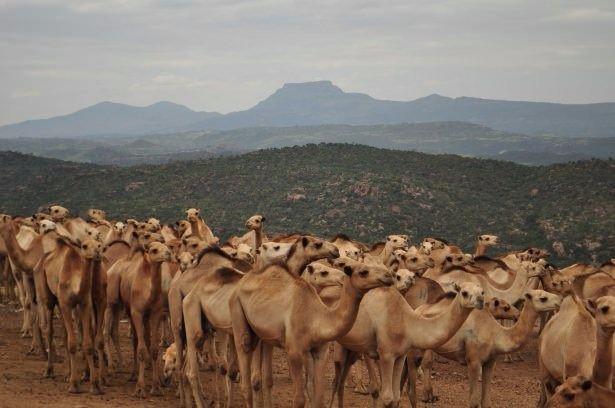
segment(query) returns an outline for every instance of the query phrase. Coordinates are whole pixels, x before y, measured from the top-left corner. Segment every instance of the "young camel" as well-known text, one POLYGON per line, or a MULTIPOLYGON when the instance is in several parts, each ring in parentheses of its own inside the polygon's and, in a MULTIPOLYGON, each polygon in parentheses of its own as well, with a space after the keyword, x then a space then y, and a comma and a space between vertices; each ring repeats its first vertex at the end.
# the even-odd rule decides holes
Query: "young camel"
MULTIPOLYGON (((489 399, 490 385, 496 361, 498 355, 512 352, 520 348, 528 338, 540 313, 556 309, 561 304, 561 298, 557 295, 540 290, 530 290, 524 294, 525 305, 515 325, 511 327, 504 327, 497 322, 495 317, 487 309, 473 311, 465 322, 450 340, 439 347, 433 348, 434 352, 446 358, 467 364, 470 387, 470 396, 469 407, 474 408, 485 408, 489 406, 489 399), (478 382, 482 374, 482 385, 478 382)), ((417 308, 416 312, 421 316, 430 317, 440 313, 448 302, 443 301, 433 305, 423 305, 417 308)), ((415 383, 408 383, 408 393, 412 406, 416 407, 415 383)), ((410 378, 415 378, 416 374, 411 374, 410 378)), ((410 371, 414 368, 410 365, 410 371)))
MULTIPOLYGON (((345 283, 341 298, 334 308, 327 307, 320 299, 313 288, 295 275, 295 271, 280 265, 272 265, 257 273, 248 274, 239 282, 230 302, 234 338, 241 375, 241 383, 246 405, 252 407, 252 390, 248 381, 252 354, 258 339, 271 346, 283 347, 287 352, 293 386, 293 407, 303 407, 305 403, 302 378, 304 363, 308 371, 308 379, 312 379, 313 388, 311 404, 316 407, 323 406, 323 372, 327 343, 343 335, 352 327, 364 294, 374 288, 393 285, 394 277, 386 268, 356 264, 344 266, 344 272, 350 277, 345 283)), ((264 380, 267 388, 265 402, 268 407, 271 403, 269 386, 271 379, 270 365, 265 364, 264 380)), ((263 361, 270 360, 271 347, 263 347, 263 361)), ((305 236, 300 247, 306 247, 308 243, 305 236)), ((338 256, 338 249, 334 249, 331 256, 338 256)))
POLYGON ((607 387, 604 387, 592 382, 589 378, 581 375, 568 377, 564 383, 557 387, 555 394, 549 399, 546 405, 547 408, 612 408, 615 404, 615 392, 607 387))
MULTIPOLYGON (((46 255, 35 271, 35 282, 39 301, 45 314, 42 324, 45 332, 49 349, 45 377, 52 377, 54 352, 53 343, 53 312, 56 305, 59 307, 67 336, 66 345, 69 362, 69 393, 79 393, 79 372, 77 354, 76 322, 73 316, 81 323, 82 349, 86 358, 91 386, 90 393, 95 394, 102 394, 99 374, 94 365, 94 342, 95 330, 92 326, 94 314, 94 306, 92 296, 93 283, 101 273, 102 244, 92 239, 87 240, 80 245, 76 244, 65 237, 58 237, 55 251, 46 255)), ((103 357, 100 352, 98 358, 103 357)), ((98 364, 103 364, 102 359, 98 364)))
MULTIPOLYGON (((147 252, 142 251, 131 258, 129 266, 119 275, 119 279, 111 279, 116 274, 114 268, 119 264, 117 263, 108 271, 109 281, 107 291, 107 308, 105 313, 112 315, 119 305, 123 304, 130 319, 133 336, 133 352, 138 365, 138 377, 134 396, 145 398, 145 369, 146 361, 151 363, 153 374, 151 395, 161 395, 160 384, 161 379, 159 371, 158 351, 159 345, 159 327, 163 312, 163 305, 161 281, 161 273, 162 263, 170 261, 172 256, 170 249, 160 242, 153 242, 147 245, 147 252)), ((105 324, 107 324, 107 316, 105 316, 105 324)))
POLYGON ((613 332, 615 328, 615 297, 609 296, 598 298, 596 302, 590 301, 585 305, 574 295, 570 295, 565 298, 560 310, 546 325, 541 335, 539 345, 539 371, 542 385, 539 406, 544 406, 555 385, 560 384, 568 377, 576 375, 582 375, 586 377, 593 377, 599 384, 610 388, 612 383, 612 360, 613 332))
MULTIPOLYGON (((345 379, 349 369, 359 354, 363 354, 373 359, 377 359, 382 383, 380 391, 372 388, 376 386, 376 381, 373 377, 370 382, 373 399, 380 397, 381 403, 386 407, 394 407, 399 405, 401 378, 406 356, 412 348, 428 349, 437 347, 446 342, 461 326, 474 308, 482 309, 484 300, 482 287, 473 283, 464 283, 450 305, 439 315, 432 317, 422 317, 413 310, 395 287, 374 289, 366 294, 359 308, 357 319, 351 330, 345 335, 338 338, 337 342, 344 347, 346 352, 336 370, 333 393, 337 392, 339 406, 343 407, 343 395, 345 379)), ((351 263, 347 259, 335 263, 351 263)))

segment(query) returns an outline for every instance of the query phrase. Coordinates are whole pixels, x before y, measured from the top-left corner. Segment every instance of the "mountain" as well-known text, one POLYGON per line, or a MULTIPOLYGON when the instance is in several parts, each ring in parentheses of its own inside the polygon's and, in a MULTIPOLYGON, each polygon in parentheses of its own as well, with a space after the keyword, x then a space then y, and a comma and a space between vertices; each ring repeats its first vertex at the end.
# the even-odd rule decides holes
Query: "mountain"
POLYGON ((160 102, 144 107, 138 107, 124 104, 109 102, 102 102, 70 114, 46 119, 33 120, 0 127, 0 138, 30 137, 37 138, 77 138, 87 136, 131 135, 140 135, 173 131, 187 124, 219 116, 217 113, 195 112, 184 106, 168 102, 160 102))
POLYGON ((250 127, 276 127, 333 124, 366 125, 446 121, 461 121, 484 125, 496 130, 533 135, 551 135, 567 137, 615 137, 615 103, 573 104, 492 100, 467 97, 451 98, 434 94, 408 102, 379 100, 365 94, 345 92, 330 81, 318 81, 303 83, 288 83, 252 108, 223 115, 215 113, 195 112, 183 106, 162 102, 145 107, 140 107, 104 102, 66 116, 24 122, 0 127, 0 138, 15 137, 76 137, 102 135, 144 135, 150 133, 170 133, 182 131, 226 130, 250 127))
POLYGON ((507 162, 371 148, 366 146, 339 144, 311 144, 301 147, 262 150, 238 156, 126 168, 73 163, 8 152, 0 152, 0 211, 15 214, 30 214, 40 206, 61 202, 75 213, 83 213, 91 206, 102 207, 113 219, 157 217, 168 223, 180 218, 187 207, 198 206, 217 235, 224 239, 243 232, 245 219, 257 212, 267 216, 267 233, 290 231, 308 231, 327 237, 342 231, 366 242, 379 240, 391 233, 409 233, 415 241, 425 236, 441 236, 461 245, 470 252, 477 233, 494 233, 501 237, 502 245, 495 253, 534 245, 551 249, 553 242, 562 241, 567 255, 554 261, 561 263, 610 259, 615 245, 615 160, 594 160, 541 167, 529 167, 507 162))

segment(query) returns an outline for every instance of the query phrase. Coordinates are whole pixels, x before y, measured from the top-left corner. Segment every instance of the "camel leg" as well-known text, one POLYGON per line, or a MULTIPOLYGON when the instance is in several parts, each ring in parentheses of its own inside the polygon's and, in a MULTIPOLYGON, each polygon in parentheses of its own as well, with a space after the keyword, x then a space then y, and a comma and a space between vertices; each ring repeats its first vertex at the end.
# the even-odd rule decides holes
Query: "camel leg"
POLYGON ((373 404, 378 400, 380 391, 381 383, 379 378, 378 367, 376 363, 373 359, 366 355, 364 355, 363 360, 368 372, 368 377, 369 381, 367 391, 372 397, 373 404))
POLYGON ((145 323, 143 315, 140 312, 133 309, 131 312, 131 316, 134 326, 137 346, 136 350, 138 365, 138 375, 137 382, 134 393, 136 397, 144 398, 146 397, 145 390, 145 370, 146 362, 149 358, 149 352, 146 345, 145 332, 145 323))
POLYGON ((184 321, 186 336, 186 351, 184 371, 191 388, 191 391, 197 407, 202 408, 206 406, 206 402, 202 388, 199 373, 199 367, 197 351, 197 345, 202 343, 204 339, 204 334, 201 322, 202 310, 198 298, 189 294, 183 301, 183 313, 186 318, 184 321))
POLYGON ((311 407, 319 408, 324 407, 324 382, 327 358, 329 349, 329 343, 323 345, 316 350, 312 352, 313 362, 314 362, 313 373, 313 396, 311 400, 311 407))
POLYGON ((173 288, 169 292, 168 296, 169 310, 169 316, 171 331, 176 348, 177 354, 177 370, 175 370, 176 382, 178 384, 178 388, 180 400, 180 406, 188 407, 192 407, 191 392, 187 392, 187 386, 183 368, 184 360, 183 354, 184 350, 184 346, 182 334, 183 317, 182 306, 183 301, 181 295, 177 289, 173 288))
POLYGON ((490 405, 490 388, 494 370, 496 363, 496 359, 495 358, 488 360, 483 364, 482 371, 482 395, 481 408, 488 408, 490 405))
POLYGON ((60 302, 60 309, 66 332, 67 337, 66 341, 69 358, 69 393, 79 393, 79 379, 77 375, 77 346, 74 323, 72 317, 72 311, 70 307, 63 302, 60 302))
POLYGON ((334 400, 334 396, 337 391, 338 398, 338 408, 343 408, 344 404, 344 394, 345 382, 352 366, 358 360, 358 354, 344 348, 340 345, 336 345, 336 364, 336 376, 334 379, 334 384, 332 397, 330 403, 330 407, 332 407, 334 400))
POLYGON ((53 378, 53 360, 55 352, 54 353, 53 338, 53 315, 54 305, 47 305, 42 313, 45 313, 45 319, 41 319, 44 326, 44 331, 47 341, 48 348, 47 353, 47 365, 44 373, 44 377, 49 378, 53 378))
POLYGON ((422 369, 423 373, 422 381, 423 387, 422 401, 428 403, 434 403, 438 401, 438 397, 434 393, 432 379, 432 373, 434 361, 434 352, 430 350, 425 350, 422 361, 420 365, 422 369))
POLYGON ((252 388, 252 392, 256 394, 257 402, 255 403, 259 406, 264 406, 264 398, 262 386, 263 357, 263 343, 259 340, 256 346, 253 350, 251 359, 251 363, 250 382, 252 388))
POLYGON ((85 305, 79 308, 79 313, 81 320, 81 324, 83 332, 82 335, 83 342, 82 343, 82 349, 85 355, 89 371, 90 384, 91 386, 90 392, 93 394, 98 395, 102 394, 100 383, 94 361, 93 329, 92 325, 93 309, 91 301, 86 301, 85 305))
POLYGON ((393 402, 392 407, 399 407, 401 402, 401 381, 402 373, 406 360, 406 355, 402 355, 404 356, 398 357, 395 361, 393 371, 393 379, 392 383, 393 395, 393 402))
POLYGON ((303 368, 304 356, 299 352, 292 350, 288 350, 288 359, 290 374, 293 386, 293 401, 292 408, 304 408, 305 404, 305 399, 303 379, 303 368))
POLYGON ((159 360, 160 334, 160 325, 162 317, 162 310, 158 310, 153 312, 150 318, 150 328, 149 332, 151 336, 149 344, 149 352, 151 360, 152 370, 152 386, 150 394, 154 396, 162 396, 161 383, 161 376, 160 369, 161 363, 159 360))
POLYGON ((482 365, 478 357, 478 351, 475 345, 466 344, 466 358, 469 382, 470 402, 469 404, 470 408, 479 408, 482 400, 482 388, 478 381, 481 374, 482 365))
POLYGON ((237 378, 238 373, 237 360, 237 354, 235 350, 235 346, 233 337, 229 334, 227 334, 228 343, 227 348, 227 370, 225 378, 227 394, 227 402, 226 407, 230 408, 232 403, 233 387, 233 382, 235 382, 237 378))
POLYGON ((96 326, 94 342, 97 357, 99 366, 99 378, 102 385, 107 385, 107 361, 105 355, 103 333, 103 325, 104 321, 103 316, 104 306, 104 302, 99 302, 95 307, 95 322, 96 326))
POLYGON ((413 408, 417 408, 417 395, 416 390, 417 378, 417 374, 418 368, 414 359, 415 355, 412 352, 408 354, 407 359, 406 368, 407 366, 407 393, 410 405, 413 408))
POLYGON ((241 377, 241 386, 244 397, 244 403, 247 408, 253 408, 253 398, 250 380, 252 352, 254 340, 240 302, 235 296, 232 296, 229 303, 233 325, 233 336, 235 344, 241 377))
POLYGON ((389 353, 379 350, 379 364, 381 380, 382 384, 381 385, 380 400, 385 408, 394 407, 393 382, 393 375, 395 360, 394 356, 389 353))

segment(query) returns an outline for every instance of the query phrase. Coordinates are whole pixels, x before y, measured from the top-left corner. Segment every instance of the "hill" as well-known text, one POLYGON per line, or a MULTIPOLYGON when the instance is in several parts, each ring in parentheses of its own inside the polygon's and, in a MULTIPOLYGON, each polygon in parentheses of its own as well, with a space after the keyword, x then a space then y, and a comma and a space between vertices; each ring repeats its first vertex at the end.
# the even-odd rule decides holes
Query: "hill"
POLYGON ((487 126, 502 131, 535 135, 552 135, 568 137, 615 137, 615 103, 569 104, 494 100, 465 97, 453 98, 437 95, 432 95, 411 101, 397 101, 379 100, 365 94, 345 92, 329 81, 288 83, 268 97, 249 109, 222 115, 215 113, 195 112, 183 106, 167 102, 161 102, 145 107, 139 107, 107 102, 101 103, 68 115, 46 119, 29 121, 0 127, 0 138, 17 137, 78 137, 102 135, 142 135, 150 133, 166 133, 201 130, 225 130, 252 127, 304 126, 330 124, 368 125, 402 123, 453 121, 469 122, 487 126))
POLYGON ((615 162, 611 160, 595 160, 544 167, 527 167, 506 162, 388 150, 353 145, 329 144, 258 151, 238 156, 126 168, 71 163, 8 152, 0 153, 0 211, 29 214, 42 205, 61 203, 75 211, 84 211, 91 206, 103 207, 113 218, 156 216, 167 222, 181 217, 186 207, 200 206, 205 218, 221 237, 241 233, 246 217, 258 212, 267 215, 269 231, 309 231, 326 236, 343 231, 365 241, 381 239, 389 233, 406 232, 416 239, 426 236, 443 236, 470 249, 474 238, 478 233, 494 233, 500 235, 504 244, 503 250, 533 245, 551 248, 552 241, 561 240, 569 253, 562 262, 610 258, 615 247, 615 162))

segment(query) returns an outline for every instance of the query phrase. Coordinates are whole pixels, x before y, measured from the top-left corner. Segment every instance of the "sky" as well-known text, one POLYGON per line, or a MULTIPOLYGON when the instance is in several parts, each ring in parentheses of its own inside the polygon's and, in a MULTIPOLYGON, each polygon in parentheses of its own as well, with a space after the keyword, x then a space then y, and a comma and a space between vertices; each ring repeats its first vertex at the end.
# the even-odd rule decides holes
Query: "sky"
POLYGON ((379 99, 410 100, 434 93, 450 96, 472 96, 497 99, 582 103, 615 101, 615 0, 550 1, 522 0, 340 0, 287 1, 283 0, 211 0, 0 0, 0 124, 65 114, 105 100, 143 106, 162 100, 183 104, 195 110, 226 112, 248 109, 286 83, 329 79, 345 91, 366 93, 379 99))

